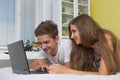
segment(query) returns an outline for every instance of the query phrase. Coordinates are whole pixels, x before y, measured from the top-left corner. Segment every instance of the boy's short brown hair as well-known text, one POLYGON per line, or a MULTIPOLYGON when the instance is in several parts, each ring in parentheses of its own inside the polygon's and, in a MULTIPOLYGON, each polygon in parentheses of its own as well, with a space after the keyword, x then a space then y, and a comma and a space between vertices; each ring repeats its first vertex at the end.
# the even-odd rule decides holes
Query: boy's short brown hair
POLYGON ((52 21, 50 20, 46 20, 48 21, 42 21, 35 30, 35 36, 40 36, 46 34, 50 35, 51 37, 55 39, 58 34, 57 24, 56 24, 52 21))

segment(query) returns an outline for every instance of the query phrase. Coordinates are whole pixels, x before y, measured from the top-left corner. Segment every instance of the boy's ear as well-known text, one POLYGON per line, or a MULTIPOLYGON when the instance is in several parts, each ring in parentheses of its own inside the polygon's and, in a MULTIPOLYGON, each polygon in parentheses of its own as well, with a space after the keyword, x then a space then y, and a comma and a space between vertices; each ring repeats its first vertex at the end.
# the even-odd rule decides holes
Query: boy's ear
POLYGON ((58 34, 55 39, 58 44, 59 38, 58 34))

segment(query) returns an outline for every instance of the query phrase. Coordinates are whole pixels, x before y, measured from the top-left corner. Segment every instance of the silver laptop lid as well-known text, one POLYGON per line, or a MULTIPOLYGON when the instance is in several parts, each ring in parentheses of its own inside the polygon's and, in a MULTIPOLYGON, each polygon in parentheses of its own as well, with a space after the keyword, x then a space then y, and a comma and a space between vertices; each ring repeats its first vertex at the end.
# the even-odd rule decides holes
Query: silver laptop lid
POLYGON ((11 65, 12 69, 14 73, 23 74, 29 74, 30 73, 28 63, 25 52, 24 48, 24 44, 22 40, 15 42, 8 45, 8 49, 10 57, 11 65))

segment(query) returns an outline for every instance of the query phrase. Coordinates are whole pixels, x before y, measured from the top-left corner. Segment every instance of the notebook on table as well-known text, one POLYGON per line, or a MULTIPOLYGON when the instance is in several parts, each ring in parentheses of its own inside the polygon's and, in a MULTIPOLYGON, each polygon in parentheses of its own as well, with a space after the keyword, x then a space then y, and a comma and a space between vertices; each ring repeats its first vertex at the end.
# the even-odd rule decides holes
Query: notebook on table
POLYGON ((39 71, 41 70, 34 71, 30 71, 28 62, 24 48, 24 45, 23 40, 19 40, 21 41, 17 41, 13 43, 7 45, 10 58, 12 70, 14 73, 21 74, 27 74, 36 73, 40 74, 49 73, 46 71, 39 71))

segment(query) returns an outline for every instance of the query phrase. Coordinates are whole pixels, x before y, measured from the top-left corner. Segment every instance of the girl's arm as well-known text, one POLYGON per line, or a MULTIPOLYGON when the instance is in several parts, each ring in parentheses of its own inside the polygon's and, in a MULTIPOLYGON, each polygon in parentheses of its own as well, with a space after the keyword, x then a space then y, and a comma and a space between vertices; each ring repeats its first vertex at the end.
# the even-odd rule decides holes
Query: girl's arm
POLYGON ((59 74, 75 74, 80 75, 78 74, 83 75, 89 74, 96 75, 108 75, 108 72, 105 64, 103 59, 101 59, 99 71, 97 72, 81 71, 75 70, 74 70, 64 66, 57 64, 50 65, 48 69, 49 73, 51 73, 54 74, 52 73, 59 74))

